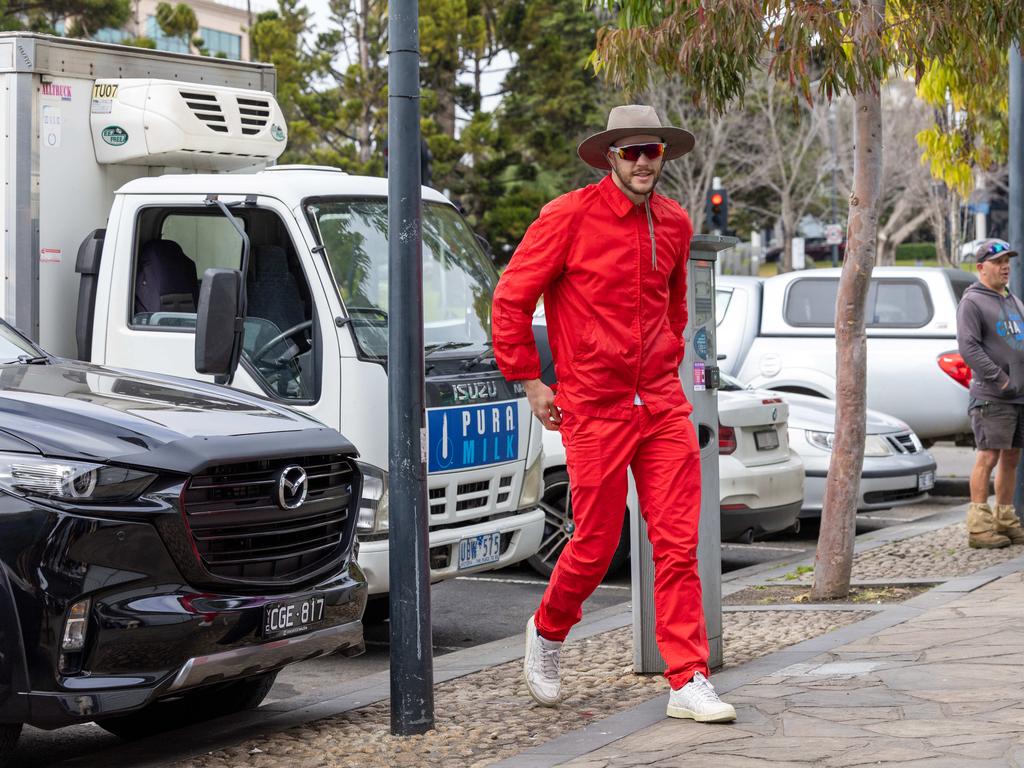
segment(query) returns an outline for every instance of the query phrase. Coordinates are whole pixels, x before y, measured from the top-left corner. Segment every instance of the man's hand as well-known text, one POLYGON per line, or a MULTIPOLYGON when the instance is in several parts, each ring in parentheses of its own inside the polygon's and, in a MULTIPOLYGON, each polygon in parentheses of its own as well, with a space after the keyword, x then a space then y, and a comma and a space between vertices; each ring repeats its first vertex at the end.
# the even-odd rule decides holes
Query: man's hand
POLYGON ((554 403, 554 391, 539 379, 524 380, 524 387, 533 413, 547 430, 557 431, 561 423, 561 411, 554 403))

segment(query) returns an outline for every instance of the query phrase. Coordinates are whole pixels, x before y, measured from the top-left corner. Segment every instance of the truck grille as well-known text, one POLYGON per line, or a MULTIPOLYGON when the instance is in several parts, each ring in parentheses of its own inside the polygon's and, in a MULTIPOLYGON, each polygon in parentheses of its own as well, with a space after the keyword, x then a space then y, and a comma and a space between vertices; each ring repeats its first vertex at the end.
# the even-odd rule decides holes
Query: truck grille
POLYGON ((216 95, 211 93, 206 93, 181 90, 179 93, 193 114, 211 130, 221 133, 227 133, 228 129, 224 115, 216 95))
POLYGON ((321 455, 286 459, 271 459, 214 467, 187 482, 183 496, 184 514, 197 554, 208 572, 220 578, 259 582, 291 580, 320 570, 341 559, 352 534, 354 483, 356 476, 349 460, 342 456, 321 455), (279 482, 283 471, 292 466, 301 467, 307 474, 308 491, 304 503, 293 509, 284 509, 279 502, 279 482))
POLYGON ((261 132, 266 126, 271 114, 270 103, 264 99, 258 99, 237 97, 242 126, 242 133, 246 135, 255 135, 261 132))
MULTIPOLYGON (((211 130, 218 133, 230 133, 226 117, 217 94, 191 90, 178 90, 179 94, 194 116, 211 130)), ((271 103, 266 99, 237 96, 235 99, 243 135, 257 135, 265 129, 271 117, 271 103)), ((228 101, 229 112, 232 106, 228 101)))
MULTIPOLYGON (((512 474, 486 480, 462 483, 449 483, 430 488, 428 494, 429 508, 432 519, 440 518, 453 513, 457 514, 490 507, 497 509, 509 509, 511 502, 512 474)), ((432 482, 437 482, 437 478, 431 478, 432 482)))

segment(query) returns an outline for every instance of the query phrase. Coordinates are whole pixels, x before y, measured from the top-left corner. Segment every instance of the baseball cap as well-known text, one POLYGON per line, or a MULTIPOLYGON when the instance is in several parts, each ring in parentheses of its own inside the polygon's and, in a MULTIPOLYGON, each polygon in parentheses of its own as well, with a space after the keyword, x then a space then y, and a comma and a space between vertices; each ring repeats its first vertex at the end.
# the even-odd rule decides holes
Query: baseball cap
POLYGON ((976 249, 975 253, 977 265, 991 259, 1006 255, 1010 257, 1014 257, 1018 255, 1017 251, 1012 250, 1011 246, 1004 240, 992 238, 982 241, 976 249))

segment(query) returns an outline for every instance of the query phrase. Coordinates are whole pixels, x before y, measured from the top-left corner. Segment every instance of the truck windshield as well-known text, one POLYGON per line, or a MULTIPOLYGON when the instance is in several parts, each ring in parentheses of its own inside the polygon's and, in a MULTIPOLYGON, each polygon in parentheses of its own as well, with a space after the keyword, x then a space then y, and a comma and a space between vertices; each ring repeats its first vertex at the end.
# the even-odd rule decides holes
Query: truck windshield
MULTIPOLYGON (((451 354, 473 356, 489 343, 491 330, 491 297, 499 275, 463 218, 450 205, 428 202, 423 205, 422 238, 424 321, 424 342, 428 349, 451 350, 451 354)), ((388 289, 387 201, 378 199, 369 200, 320 198, 308 204, 306 209, 319 233, 340 296, 346 307, 362 354, 382 359, 387 353, 388 289)))

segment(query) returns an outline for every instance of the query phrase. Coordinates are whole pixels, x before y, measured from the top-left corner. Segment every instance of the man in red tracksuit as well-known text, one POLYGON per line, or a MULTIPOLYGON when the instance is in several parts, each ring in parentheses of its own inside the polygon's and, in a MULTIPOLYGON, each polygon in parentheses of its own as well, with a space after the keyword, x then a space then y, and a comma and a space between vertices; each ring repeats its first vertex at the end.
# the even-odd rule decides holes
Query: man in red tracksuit
POLYGON ((611 109, 607 129, 586 139, 577 150, 584 162, 611 173, 598 183, 568 193, 547 204, 526 233, 496 288, 493 305, 493 343, 498 365, 507 379, 523 381, 533 412, 547 429, 560 430, 566 451, 575 530, 558 561, 537 612, 527 623, 524 671, 530 695, 541 705, 554 706, 560 697, 559 656, 562 641, 582 615, 581 605, 603 579, 621 534, 627 493, 627 468, 632 468, 654 551, 656 635, 672 689, 667 715, 707 722, 734 721, 735 709, 720 700, 707 679, 708 650, 696 556, 701 489, 698 445, 677 371, 684 352, 687 264, 692 227, 687 213, 675 202, 654 192, 664 162, 689 152, 695 140, 688 131, 662 125, 653 107, 630 105, 611 109), (542 294, 558 385, 557 395, 539 379, 541 369, 532 331, 532 316, 542 294))

